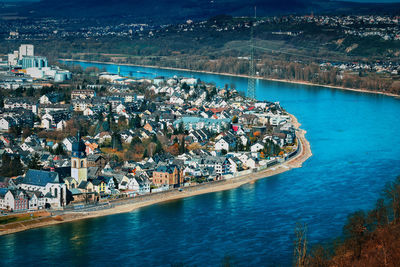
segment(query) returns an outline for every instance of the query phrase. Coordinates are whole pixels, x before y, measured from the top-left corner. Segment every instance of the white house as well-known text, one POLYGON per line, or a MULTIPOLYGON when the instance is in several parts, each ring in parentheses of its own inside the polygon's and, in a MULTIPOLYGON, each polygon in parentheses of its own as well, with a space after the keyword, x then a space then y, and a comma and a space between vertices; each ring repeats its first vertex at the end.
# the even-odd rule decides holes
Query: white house
POLYGON ((83 115, 86 116, 92 116, 94 113, 92 109, 88 107, 83 111, 83 115))
POLYGON ((139 188, 139 184, 135 178, 136 177, 131 176, 127 177, 129 178, 129 183, 128 181, 127 189, 134 191, 137 191, 138 193, 140 186, 139 188))
POLYGON ((35 210, 44 209, 45 207, 46 202, 45 198, 41 193, 37 192, 27 192, 27 193, 29 197, 29 210, 35 210))
POLYGON ((51 104, 51 103, 48 96, 46 95, 42 95, 39 100, 40 104, 51 104))
POLYGON ((251 158, 251 157, 247 159, 244 163, 244 165, 248 167, 249 168, 256 168, 256 160, 255 162, 254 158, 251 158))
POLYGON ((262 150, 263 148, 264 150, 264 144, 263 144, 259 142, 257 142, 257 143, 251 146, 251 152, 258 152, 262 150))
POLYGON ((64 120, 60 120, 56 125, 57 130, 61 130, 65 129, 67 122, 64 120))
POLYGON ((223 150, 229 151, 229 143, 223 138, 220 139, 216 142, 214 148, 215 146, 215 150, 219 151, 225 149, 223 150))
POLYGON ((0 130, 8 131, 10 128, 11 127, 17 124, 17 121, 14 119, 10 117, 4 117, 0 119, 0 130))
POLYGON ((13 206, 14 208, 14 197, 10 190, 6 188, 0 188, 0 209, 5 210, 10 210, 13 206))
POLYGON ((28 201, 28 197, 24 191, 20 190, 14 190, 16 189, 11 190, 6 188, 0 188, 0 209, 15 211, 26 210, 29 208, 28 201))
POLYGON ((48 118, 45 118, 41 120, 41 124, 42 128, 48 129, 52 128, 51 127, 52 120, 48 118))
POLYGON ((182 105, 185 101, 182 99, 178 97, 174 96, 171 97, 169 102, 175 104, 182 105))
POLYGON ((76 141, 74 137, 69 137, 65 138, 62 142, 62 144, 66 147, 67 151, 70 151, 71 153, 72 149, 72 144, 76 141))

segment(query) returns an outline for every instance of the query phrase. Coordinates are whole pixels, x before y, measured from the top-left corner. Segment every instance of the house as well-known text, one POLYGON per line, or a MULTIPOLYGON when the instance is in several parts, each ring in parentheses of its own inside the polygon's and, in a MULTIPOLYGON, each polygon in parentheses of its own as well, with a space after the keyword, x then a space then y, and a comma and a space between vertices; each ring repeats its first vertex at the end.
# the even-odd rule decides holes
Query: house
POLYGON ((220 151, 222 150, 229 151, 229 143, 223 138, 219 139, 215 144, 214 147, 216 151, 220 151))
POLYGON ((178 186, 183 183, 183 170, 181 169, 176 165, 169 164, 167 165, 159 165, 153 173, 153 184, 157 185, 158 186, 169 186, 171 187, 178 186))
POLYGON ((89 99, 94 97, 95 95, 95 91, 93 90, 73 90, 71 93, 71 100, 80 99, 89 99))
POLYGON ((209 140, 210 136, 210 134, 207 130, 203 129, 198 130, 192 131, 191 131, 189 135, 192 138, 193 142, 201 143, 201 142, 209 140))
POLYGON ((90 181, 81 181, 81 183, 79 184, 77 188, 81 190, 82 192, 86 193, 90 193, 95 192, 93 183, 90 181))
POLYGON ((62 142, 62 143, 65 147, 67 151, 71 152, 72 150, 72 145, 75 141, 76 143, 76 138, 74 137, 69 137, 65 138, 62 142))
POLYGON ((255 159, 251 157, 249 157, 244 163, 245 166, 249 168, 256 168, 256 165, 257 163, 255 159))
POLYGON ((236 146, 236 139, 232 134, 228 133, 217 141, 215 144, 215 150, 218 151, 224 150, 228 151, 233 150, 236 146))
POLYGON ((157 128, 157 124, 154 122, 148 122, 142 127, 149 132, 152 132, 156 130, 157 128))
POLYGON ((137 182, 139 185, 139 194, 146 194, 150 193, 151 187, 151 183, 146 173, 144 172, 134 175, 137 182))
POLYGON ((117 185, 116 179, 112 176, 100 176, 97 178, 105 182, 105 193, 108 194, 113 194, 117 193, 115 189, 116 189, 117 185))
POLYGON ((29 207, 29 202, 28 195, 22 190, 14 189, 0 188, 0 209, 6 210, 15 211, 27 210, 29 207))
POLYGON ((12 127, 16 125, 18 125, 18 120, 12 117, 4 117, 0 119, 0 130, 7 131, 12 127))
POLYGON ((82 112, 88 108, 94 107, 93 106, 93 102, 91 100, 83 99, 75 99, 71 101, 71 103, 73 106, 74 111, 78 112, 82 112))
MULTIPOLYGON (((138 182, 134 175, 128 175, 128 182, 125 186, 124 184, 125 189, 130 190, 135 192, 139 192, 140 187, 138 182)), ((119 189, 123 189, 122 187, 119 189)))
POLYGON ((92 107, 88 107, 83 111, 83 115, 86 116, 93 116, 94 114, 93 108, 92 107))
POLYGON ((41 96, 39 99, 40 104, 52 104, 56 103, 60 101, 62 95, 58 93, 54 92, 53 92, 41 96))
POLYGON ((264 149, 264 144, 259 142, 256 143, 250 147, 252 153, 253 152, 258 152, 264 149))
POLYGON ((95 153, 99 151, 98 147, 99 147, 96 141, 94 140, 86 140, 85 143, 86 147, 86 151, 85 149, 87 155, 90 155, 95 153))
POLYGON ((229 172, 231 173, 235 173, 243 169, 242 166, 242 161, 236 157, 232 157, 228 158, 228 160, 230 165, 229 168, 229 172))
POLYGON ((178 129, 180 124, 183 123, 184 128, 189 131, 194 130, 205 129, 211 132, 221 132, 223 128, 227 128, 231 121, 230 119, 211 119, 200 117, 181 117, 183 118, 177 120, 173 123, 174 127, 174 128, 178 129))
POLYGON ((91 180, 92 185, 93 183, 93 188, 95 192, 101 195, 104 195, 106 191, 106 184, 103 180, 99 179, 95 179, 91 180))
POLYGON ((95 136, 95 139, 98 139, 98 143, 101 144, 107 141, 111 141, 112 138, 110 133, 108 132, 102 132, 100 133, 95 136))
POLYGON ((40 192, 36 191, 26 191, 27 194, 29 199, 29 210, 37 210, 44 209, 45 207, 45 199, 44 195, 40 192))
POLYGON ((0 188, 0 209, 3 210, 11 210, 14 206, 14 197, 9 188, 0 188))
POLYGON ((30 98, 22 97, 20 98, 6 98, 4 102, 4 108, 5 110, 14 109, 20 108, 32 111, 35 114, 39 113, 38 112, 38 107, 37 100, 33 98, 30 98))
POLYGON ((74 188, 77 188, 78 186, 78 182, 76 181, 77 180, 71 177, 67 177, 69 178, 65 178, 64 181, 65 184, 67 189, 70 190, 74 188))
POLYGON ((103 155, 99 154, 89 154, 87 158, 87 166, 90 167, 98 167, 102 169, 104 168, 107 162, 106 158, 103 155))

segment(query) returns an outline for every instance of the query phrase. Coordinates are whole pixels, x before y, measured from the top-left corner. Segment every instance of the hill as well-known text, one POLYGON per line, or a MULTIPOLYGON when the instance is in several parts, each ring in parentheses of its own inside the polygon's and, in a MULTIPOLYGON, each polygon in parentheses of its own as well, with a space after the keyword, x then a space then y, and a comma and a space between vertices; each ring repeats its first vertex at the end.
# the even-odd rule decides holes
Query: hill
POLYGON ((174 0, 157 0, 159 1, 139 0, 134 1, 126 0, 84 0, 86 1, 76 0, 63 1, 55 0, 43 0, 37 3, 26 3, 22 4, 15 11, 24 16, 80 18, 85 18, 129 20, 133 19, 138 22, 142 22, 159 24, 166 23, 172 23, 188 19, 205 19, 220 14, 226 14, 236 16, 247 16, 254 15, 254 6, 257 6, 257 16, 263 16, 293 14, 308 14, 312 13, 319 14, 355 14, 398 13, 400 10, 400 3, 379 3, 377 4, 369 3, 344 2, 325 0, 255 0, 251 1, 231 0, 188 0, 184 1, 174 0))

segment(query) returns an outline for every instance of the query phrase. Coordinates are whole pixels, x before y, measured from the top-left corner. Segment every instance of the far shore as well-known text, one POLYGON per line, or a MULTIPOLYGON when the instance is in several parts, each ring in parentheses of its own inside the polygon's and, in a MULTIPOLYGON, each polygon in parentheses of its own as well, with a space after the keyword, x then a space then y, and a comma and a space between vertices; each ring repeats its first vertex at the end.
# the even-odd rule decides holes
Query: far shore
POLYGON ((312 155, 310 144, 305 137, 306 131, 299 128, 300 124, 295 116, 290 115, 293 124, 297 131, 297 135, 300 148, 299 152, 294 157, 287 161, 277 165, 268 168, 262 171, 240 176, 226 180, 211 184, 207 183, 187 188, 183 187, 181 191, 176 190, 168 191, 164 193, 152 194, 147 195, 137 201, 114 206, 114 207, 101 210, 86 212, 66 212, 61 215, 45 218, 41 220, 14 223, 0 226, 0 236, 23 231, 30 229, 48 226, 57 224, 110 215, 130 212, 143 207, 155 204, 188 197, 215 192, 233 189, 254 181, 276 175, 290 170, 294 168, 300 168, 305 161, 312 155))
MULTIPOLYGON (((108 62, 96 61, 85 60, 67 59, 58 59, 64 61, 72 61, 89 63, 104 64, 113 65, 132 66, 159 69, 175 70, 189 72, 193 72, 209 74, 237 77, 250 78, 249 75, 240 74, 222 73, 200 70, 194 70, 181 68, 169 67, 156 66, 125 63, 108 62)), ((365 89, 358 89, 339 86, 327 85, 318 84, 304 81, 293 80, 281 79, 268 78, 259 76, 254 77, 260 80, 265 80, 279 82, 296 84, 314 86, 329 88, 362 93, 367 93, 383 95, 399 98, 400 95, 385 92, 377 91, 373 91, 365 89)))

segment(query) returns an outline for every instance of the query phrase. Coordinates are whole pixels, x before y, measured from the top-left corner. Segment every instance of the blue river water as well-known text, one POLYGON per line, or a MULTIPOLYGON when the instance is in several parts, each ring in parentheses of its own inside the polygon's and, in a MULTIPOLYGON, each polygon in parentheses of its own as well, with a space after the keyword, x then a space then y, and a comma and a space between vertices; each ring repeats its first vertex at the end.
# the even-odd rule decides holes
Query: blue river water
MULTIPOLYGON (((394 180, 400 173, 400 148, 399 144, 400 122, 400 100, 392 97, 359 93, 319 87, 258 80, 256 96, 259 100, 279 101, 287 111, 295 115, 307 133, 306 137, 310 141, 313 156, 300 168, 227 191, 207 194, 158 204, 126 213, 36 229, 0 237, 0 266, 28 265, 93 265, 169 266, 175 263, 202 266, 220 266, 225 256, 229 256, 238 266, 290 266, 292 262, 294 231, 297 222, 307 223, 310 244, 328 241, 340 235, 348 214, 360 209, 367 209, 373 206, 386 182, 394 180)), ((122 75, 153 77, 161 75, 168 77, 174 75, 199 78, 222 87, 226 84, 234 84, 237 89, 245 91, 248 79, 228 76, 128 66, 121 66, 122 75)), ((116 73, 118 66, 86 63, 79 63, 84 67, 92 66, 105 67, 108 71, 116 73)))

